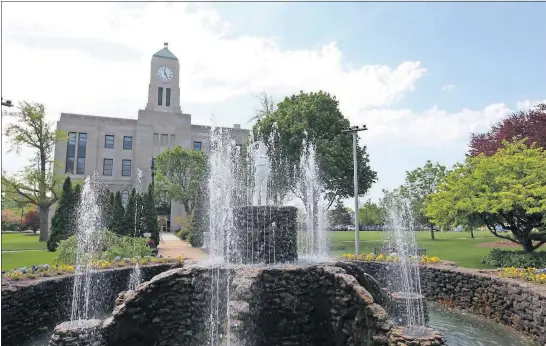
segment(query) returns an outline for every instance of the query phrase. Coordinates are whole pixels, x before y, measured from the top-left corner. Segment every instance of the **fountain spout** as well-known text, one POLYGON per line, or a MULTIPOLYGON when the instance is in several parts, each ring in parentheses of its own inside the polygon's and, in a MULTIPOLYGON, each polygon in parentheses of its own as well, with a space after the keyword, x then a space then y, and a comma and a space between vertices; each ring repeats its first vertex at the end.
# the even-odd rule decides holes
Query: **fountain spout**
POLYGON ((254 185, 252 197, 252 202, 254 206, 263 205, 267 205, 267 184, 270 176, 271 170, 269 159, 267 155, 267 149, 265 145, 262 141, 256 141, 251 148, 251 155, 254 166, 254 185))

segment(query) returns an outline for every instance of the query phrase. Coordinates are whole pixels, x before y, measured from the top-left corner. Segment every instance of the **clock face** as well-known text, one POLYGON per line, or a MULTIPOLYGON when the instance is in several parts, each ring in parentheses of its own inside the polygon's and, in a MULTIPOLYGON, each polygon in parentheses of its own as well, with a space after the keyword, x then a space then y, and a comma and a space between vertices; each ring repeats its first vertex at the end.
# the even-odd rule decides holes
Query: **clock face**
POLYGON ((160 67, 157 72, 158 77, 162 80, 165 81, 171 80, 173 76, 173 74, 172 70, 167 67, 160 67))

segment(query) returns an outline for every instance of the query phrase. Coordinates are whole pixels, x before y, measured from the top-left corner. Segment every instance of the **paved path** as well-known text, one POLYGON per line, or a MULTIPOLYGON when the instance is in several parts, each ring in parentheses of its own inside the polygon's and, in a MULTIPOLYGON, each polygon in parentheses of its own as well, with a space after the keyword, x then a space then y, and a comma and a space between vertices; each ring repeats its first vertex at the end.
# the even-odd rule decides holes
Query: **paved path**
POLYGON ((168 257, 175 258, 181 255, 186 259, 196 259, 198 260, 207 258, 207 254, 202 251, 201 249, 192 247, 188 242, 180 240, 175 234, 166 232, 160 232, 160 243, 158 247, 159 254, 166 258, 168 257))

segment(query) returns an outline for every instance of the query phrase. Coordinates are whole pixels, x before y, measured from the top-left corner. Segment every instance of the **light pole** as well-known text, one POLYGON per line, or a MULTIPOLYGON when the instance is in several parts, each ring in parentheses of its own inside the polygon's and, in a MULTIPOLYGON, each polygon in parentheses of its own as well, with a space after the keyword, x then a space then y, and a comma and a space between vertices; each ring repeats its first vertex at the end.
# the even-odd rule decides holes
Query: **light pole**
POLYGON ((14 106, 11 100, 8 100, 4 101, 2 96, 1 101, 1 105, 4 106, 8 107, 12 107, 14 106))
POLYGON ((156 158, 154 157, 152 157, 150 161, 151 161, 151 175, 152 181, 151 179, 152 187, 152 193, 155 193, 155 177, 156 167, 155 162, 156 164, 156 158))
POLYGON ((354 172, 354 195, 355 215, 354 219, 355 229, 355 255, 359 256, 359 240, 360 242, 359 231, 358 208, 359 208, 358 189, 358 171, 357 148, 357 133, 360 131, 364 131, 368 129, 364 124, 362 127, 354 126, 342 131, 342 133, 352 133, 353 139, 353 150, 354 172))

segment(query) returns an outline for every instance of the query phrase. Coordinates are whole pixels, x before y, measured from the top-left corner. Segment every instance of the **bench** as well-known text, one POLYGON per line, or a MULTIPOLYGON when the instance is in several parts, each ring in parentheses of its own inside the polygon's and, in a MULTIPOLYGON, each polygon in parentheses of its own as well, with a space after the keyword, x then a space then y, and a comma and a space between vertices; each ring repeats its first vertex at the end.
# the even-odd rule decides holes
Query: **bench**
MULTIPOLYGON (((383 254, 387 254, 396 253, 397 252, 395 248, 391 246, 383 246, 385 247, 374 248, 374 254, 377 255, 383 253, 383 254)), ((416 255, 419 256, 426 256, 426 249, 424 248, 418 248, 414 250, 416 250, 416 254, 414 253, 410 253, 410 256, 416 255)))

